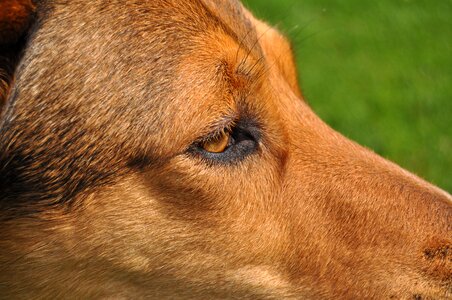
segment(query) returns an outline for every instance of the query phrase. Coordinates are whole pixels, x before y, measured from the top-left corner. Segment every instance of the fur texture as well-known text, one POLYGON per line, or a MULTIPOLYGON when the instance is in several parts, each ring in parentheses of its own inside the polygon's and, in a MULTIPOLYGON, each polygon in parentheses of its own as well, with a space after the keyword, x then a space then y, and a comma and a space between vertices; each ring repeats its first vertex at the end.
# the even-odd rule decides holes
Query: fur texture
POLYGON ((0 6, 24 8, 0 24, 2 48, 0 66, 1 96, 5 103, 0 121, 0 298, 40 298, 277 299, 362 299, 446 299, 452 295, 452 196, 332 131, 309 109, 299 90, 290 45, 281 34, 255 18, 236 0, 72 1, 43 0, 31 5, 26 1, 4 1, 0 6), (233 163, 220 163, 189 153, 190 146, 231 120, 252 122, 259 132, 256 152, 233 163))

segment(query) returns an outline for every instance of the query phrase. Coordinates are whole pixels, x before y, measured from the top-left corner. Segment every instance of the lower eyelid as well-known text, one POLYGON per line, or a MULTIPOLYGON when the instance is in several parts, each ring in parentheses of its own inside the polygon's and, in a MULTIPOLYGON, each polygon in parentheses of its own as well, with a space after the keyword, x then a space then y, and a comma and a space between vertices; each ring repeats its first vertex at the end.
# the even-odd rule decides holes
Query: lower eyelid
POLYGON ((195 154, 199 155, 201 159, 205 160, 209 164, 227 164, 242 161, 248 156, 255 152, 258 147, 257 142, 253 140, 248 140, 244 141, 237 144, 234 144, 227 148, 224 152, 220 153, 214 153, 203 150, 198 149, 195 154), (253 145, 248 144, 253 142, 253 145))

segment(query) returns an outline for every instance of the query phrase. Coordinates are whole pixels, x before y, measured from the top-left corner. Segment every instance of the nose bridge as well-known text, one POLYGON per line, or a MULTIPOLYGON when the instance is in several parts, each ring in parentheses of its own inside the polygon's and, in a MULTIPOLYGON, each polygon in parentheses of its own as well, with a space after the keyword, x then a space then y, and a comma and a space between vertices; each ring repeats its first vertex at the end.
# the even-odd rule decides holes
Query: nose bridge
POLYGON ((311 109, 307 103, 297 95, 285 81, 279 76, 274 76, 271 80, 272 89, 280 117, 283 123, 289 149, 288 173, 294 182, 295 190, 308 197, 313 195, 322 201, 332 197, 348 203, 354 207, 371 210, 376 214, 375 218, 382 214, 400 221, 406 220, 407 224, 416 225, 413 230, 420 228, 424 231, 430 228, 435 232, 439 230, 450 234, 452 201, 452 197, 446 192, 436 187, 369 150, 346 138, 326 125, 311 109))
POLYGON ((283 84, 274 77, 273 82, 274 90, 278 95, 278 106, 284 108, 279 111, 284 124, 289 146, 290 168, 296 168, 292 171, 298 174, 298 178, 305 180, 311 179, 314 185, 320 189, 327 189, 331 191, 335 189, 341 190, 351 200, 356 198, 363 199, 386 199, 379 202, 400 206, 405 205, 413 209, 415 203, 419 202, 418 206, 431 208, 430 213, 450 211, 452 204, 452 198, 450 194, 429 183, 397 165, 381 157, 370 150, 348 139, 325 124, 312 110, 307 103, 291 90, 287 84, 283 84), (440 206, 444 209, 434 209, 440 206), (359 197, 352 196, 359 193, 359 197))
MULTIPOLYGON (((306 103, 297 98, 295 94, 279 89, 279 105, 285 105, 281 111, 288 139, 289 149, 285 198, 294 202, 292 207, 299 207, 290 212, 297 222, 293 224, 294 248, 305 256, 307 251, 318 257, 325 254, 325 260, 338 261, 343 265, 352 264, 359 271, 366 272, 372 267, 379 274, 391 273, 421 278, 427 280, 429 286, 444 286, 452 283, 452 199, 450 195, 407 171, 349 140, 333 130, 320 120, 311 110, 306 103), (305 247, 306 243, 311 243, 310 250, 305 247)), ((405 289, 410 289, 410 285, 423 285, 407 278, 405 289)), ((322 268, 322 262, 318 262, 315 268, 322 268)), ((337 266, 341 271, 346 272, 343 266, 337 266)), ((305 260, 304 264, 314 264, 305 260)))
MULTIPOLYGON (((361 214, 372 221, 381 220, 383 227, 395 223, 394 228, 399 227, 400 232, 405 231, 404 226, 409 226, 411 231, 432 235, 450 235, 452 222, 451 216, 452 202, 450 195, 407 171, 377 155, 371 151, 347 139, 328 127, 315 117, 301 118, 307 122, 301 124, 291 123, 293 127, 289 135, 291 148, 290 153, 290 173, 295 174, 296 181, 292 183, 303 197, 314 198, 324 205, 347 207, 350 212, 357 211, 357 222, 361 214)), ((344 218, 347 218, 347 211, 344 211, 344 218)))
POLYGON ((308 106, 303 103, 297 107, 293 106, 292 114, 298 116, 290 122, 289 134, 293 172, 297 173, 299 178, 298 185, 303 181, 310 182, 309 186, 321 197, 328 191, 329 197, 339 198, 353 205, 362 208, 368 208, 401 220, 406 219, 408 223, 425 229, 430 226, 434 228, 450 229, 452 225, 451 213, 452 205, 452 199, 449 194, 369 150, 346 138, 329 127, 314 114, 308 106))

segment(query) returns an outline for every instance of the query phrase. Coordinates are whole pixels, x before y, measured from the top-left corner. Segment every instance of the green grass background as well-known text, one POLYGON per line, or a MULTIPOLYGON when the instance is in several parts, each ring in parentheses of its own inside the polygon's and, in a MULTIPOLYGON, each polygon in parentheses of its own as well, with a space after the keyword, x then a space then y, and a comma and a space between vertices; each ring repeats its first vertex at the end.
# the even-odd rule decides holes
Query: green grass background
POLYGON ((452 160, 452 0, 382 0, 376 1, 348 0, 248 0, 244 3, 260 18, 275 26, 291 38, 296 53, 302 91, 313 109, 331 126, 345 135, 409 170, 451 192, 452 188, 451 168, 452 160))

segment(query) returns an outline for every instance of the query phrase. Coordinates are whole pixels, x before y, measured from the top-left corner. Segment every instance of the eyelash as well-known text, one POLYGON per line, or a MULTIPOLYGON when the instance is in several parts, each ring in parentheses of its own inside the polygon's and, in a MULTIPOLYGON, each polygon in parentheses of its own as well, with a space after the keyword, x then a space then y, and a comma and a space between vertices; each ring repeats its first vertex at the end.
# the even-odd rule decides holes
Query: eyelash
POLYGON ((232 135, 234 128, 235 130, 236 123, 234 122, 232 122, 223 128, 213 132, 207 136, 200 139, 197 143, 199 144, 213 140, 217 139, 219 137, 224 133, 228 133, 232 135))

